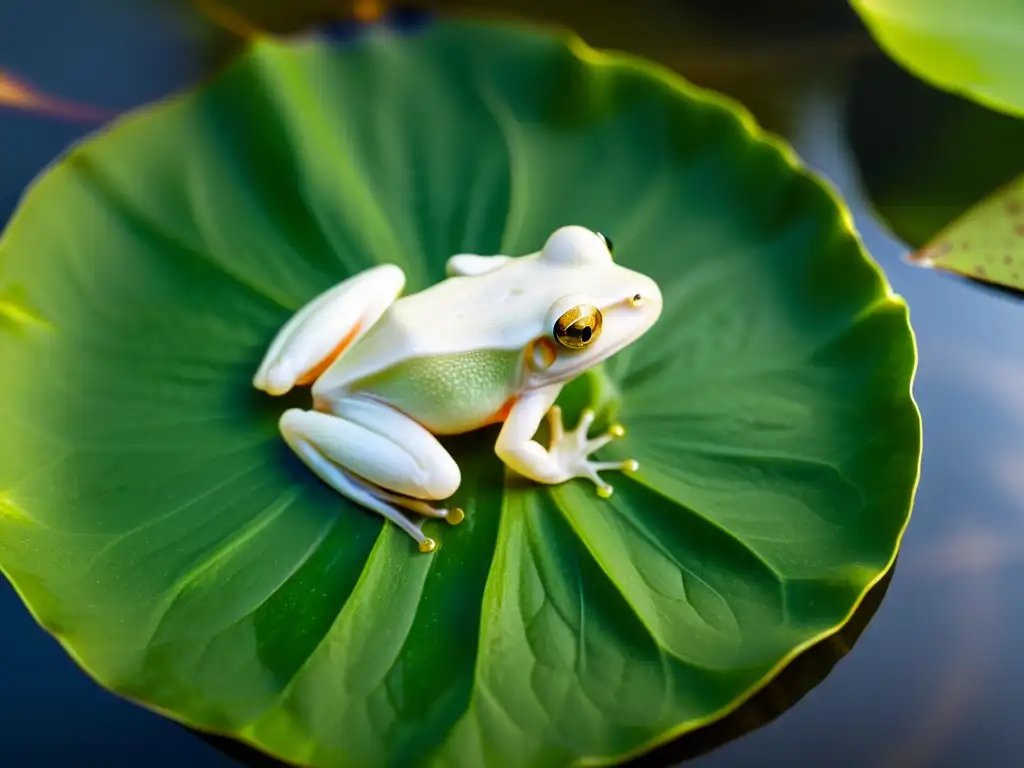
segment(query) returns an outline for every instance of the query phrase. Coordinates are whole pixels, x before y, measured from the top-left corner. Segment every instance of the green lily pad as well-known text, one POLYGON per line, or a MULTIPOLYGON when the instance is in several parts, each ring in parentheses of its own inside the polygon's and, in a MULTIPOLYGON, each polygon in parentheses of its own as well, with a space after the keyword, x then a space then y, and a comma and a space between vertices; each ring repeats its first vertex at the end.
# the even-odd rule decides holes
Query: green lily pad
POLYGON ((1021 52, 1024 47, 1024 5, 1017 0, 849 0, 860 14, 882 48, 904 67, 931 84, 974 99, 988 107, 1018 115, 1024 115, 1024 80, 1021 76, 1021 52))
POLYGON ((734 106, 639 60, 596 53, 571 36, 467 22, 434 25, 412 38, 378 31, 351 45, 261 42, 202 89, 128 117, 70 153, 33 185, 0 243, 0 566, 39 620, 101 684, 195 728, 226 733, 284 760, 308 765, 550 765, 611 763, 722 717, 752 695, 802 650, 837 631, 891 565, 909 514, 919 466, 921 429, 911 390, 916 355, 906 309, 860 247, 837 200, 734 106), (610 234, 620 261, 659 280, 666 304, 657 328, 568 393, 567 400, 604 402, 629 431, 607 457, 636 456, 642 468, 604 501, 582 480, 549 489, 512 480, 492 453, 496 426, 446 441, 463 469, 461 526, 427 523, 441 547, 422 556, 406 535, 322 486, 279 439, 276 417, 309 394, 269 399, 251 388, 252 373, 277 330, 308 298, 351 273, 384 261, 402 265, 412 292, 439 279, 452 252, 526 253, 567 222, 610 234))

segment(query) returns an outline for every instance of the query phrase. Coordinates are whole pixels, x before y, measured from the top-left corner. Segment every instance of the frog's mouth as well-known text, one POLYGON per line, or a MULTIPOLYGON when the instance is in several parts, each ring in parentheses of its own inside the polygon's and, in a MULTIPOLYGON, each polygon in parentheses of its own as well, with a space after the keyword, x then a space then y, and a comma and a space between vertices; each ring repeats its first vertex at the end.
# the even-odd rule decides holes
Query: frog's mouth
POLYGON ((559 357, 567 361, 571 360, 572 364, 567 365, 564 371, 560 371, 551 378, 549 383, 562 383, 570 380, 603 363, 636 340, 632 337, 627 337, 605 348, 599 354, 594 355, 592 350, 585 350, 575 353, 570 350, 563 350, 559 357), (577 354, 580 358, 577 363, 577 354))
MULTIPOLYGON (((655 286, 649 285, 643 294, 636 293, 604 309, 604 323, 605 328, 622 329, 616 338, 609 339, 607 330, 597 340, 593 349, 583 350, 591 353, 590 359, 585 361, 583 370, 601 364, 648 333, 660 317, 662 310, 662 296, 655 286)), ((582 370, 577 370, 574 375, 578 375, 582 370)))

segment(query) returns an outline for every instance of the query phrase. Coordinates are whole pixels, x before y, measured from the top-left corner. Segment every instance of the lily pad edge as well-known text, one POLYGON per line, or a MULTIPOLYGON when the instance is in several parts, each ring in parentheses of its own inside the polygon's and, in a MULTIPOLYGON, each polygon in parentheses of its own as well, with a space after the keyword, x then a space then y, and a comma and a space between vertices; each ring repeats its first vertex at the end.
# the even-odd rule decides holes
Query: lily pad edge
MULTIPOLYGON (((869 592, 892 570, 912 515, 921 473, 923 424, 914 389, 919 362, 918 348, 906 300, 893 290, 884 271, 864 246, 848 207, 834 185, 808 168, 784 139, 762 128, 746 106, 728 96, 693 84, 667 67, 629 52, 593 48, 574 32, 556 24, 518 20, 512 25, 557 39, 583 64, 635 72, 652 79, 673 95, 695 100, 730 114, 751 140, 768 146, 780 156, 792 172, 810 181, 829 201, 843 233, 852 238, 863 261, 878 276, 883 292, 869 308, 886 305, 902 308, 912 356, 907 385, 908 400, 916 418, 917 461, 905 519, 895 539, 889 559, 877 575, 867 582, 843 620, 791 649, 769 671, 728 704, 706 717, 690 720, 623 754, 604 758, 580 757, 570 765, 591 768, 604 768, 633 760, 732 714, 775 679, 784 668, 809 649, 840 631, 858 611, 869 592)), ((76 141, 40 171, 23 192, 9 221, 0 233, 0 260, 5 242, 20 221, 24 206, 38 193, 41 183, 56 169, 101 135, 115 133, 122 124, 153 116, 204 89, 229 68, 267 48, 291 48, 298 44, 325 44, 294 36, 274 37, 269 35, 252 39, 241 52, 222 67, 188 89, 117 116, 96 131, 76 141)), ((107 692, 186 728, 239 742, 282 763, 301 766, 267 750, 256 739, 194 722, 188 717, 128 695, 104 683, 101 676, 91 671, 61 631, 49 625, 36 606, 31 605, 0 561, 0 575, 6 579, 38 625, 57 642, 83 672, 107 692)), ((507 26, 511 23, 462 19, 444 21, 448 26, 484 27, 507 26)), ((15 305, 13 309, 31 314, 31 309, 15 305)))
POLYGON ((896 63, 921 81, 932 87, 972 101, 988 109, 1014 117, 1024 117, 1024 106, 991 94, 978 88, 976 83, 959 83, 938 75, 929 67, 923 66, 905 53, 899 44, 893 41, 889 33, 890 26, 896 26, 892 15, 888 15, 876 5, 864 0, 850 0, 851 5, 860 17, 876 44, 896 63))

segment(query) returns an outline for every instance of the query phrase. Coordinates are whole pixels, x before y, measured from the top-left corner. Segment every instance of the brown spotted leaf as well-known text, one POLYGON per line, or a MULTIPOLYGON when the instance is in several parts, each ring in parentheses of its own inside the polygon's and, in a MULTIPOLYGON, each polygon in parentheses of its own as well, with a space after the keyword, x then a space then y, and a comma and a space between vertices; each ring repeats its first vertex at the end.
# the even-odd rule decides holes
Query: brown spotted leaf
POLYGON ((920 266, 933 267, 985 282, 1024 291, 1024 175, 1021 175, 972 207, 940 232, 927 244, 909 257, 909 261, 920 266))

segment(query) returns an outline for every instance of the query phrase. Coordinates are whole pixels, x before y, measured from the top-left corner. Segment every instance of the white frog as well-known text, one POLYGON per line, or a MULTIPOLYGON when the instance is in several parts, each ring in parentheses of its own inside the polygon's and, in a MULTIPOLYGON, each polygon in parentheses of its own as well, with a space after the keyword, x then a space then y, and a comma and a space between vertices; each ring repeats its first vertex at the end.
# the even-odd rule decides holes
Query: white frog
POLYGON ((540 251, 523 256, 459 254, 448 259, 446 279, 422 291, 399 298, 406 279, 398 265, 382 264, 358 273, 312 299, 285 324, 271 344, 253 380, 255 388, 280 396, 296 386, 312 384, 313 409, 287 409, 278 424, 285 441, 324 482, 352 501, 387 518, 413 537, 422 552, 433 552, 437 543, 420 529, 426 518, 441 518, 454 525, 465 519, 462 509, 427 504, 452 497, 461 484, 460 468, 435 436, 458 434, 502 422, 494 450, 507 467, 537 483, 558 484, 577 477, 592 480, 600 497, 610 497, 613 488, 598 473, 607 470, 637 471, 637 461, 593 462, 590 455, 625 432, 619 424, 593 439, 588 434, 596 414, 585 409, 575 430, 566 433, 556 399, 564 385, 638 339, 657 321, 663 301, 656 281, 614 262, 609 238, 580 226, 563 226, 552 233, 540 251), (533 438, 546 414, 551 438, 547 449, 533 438))

